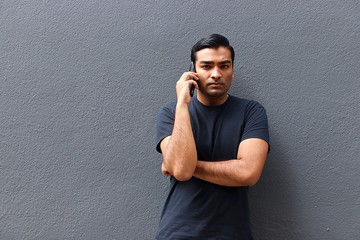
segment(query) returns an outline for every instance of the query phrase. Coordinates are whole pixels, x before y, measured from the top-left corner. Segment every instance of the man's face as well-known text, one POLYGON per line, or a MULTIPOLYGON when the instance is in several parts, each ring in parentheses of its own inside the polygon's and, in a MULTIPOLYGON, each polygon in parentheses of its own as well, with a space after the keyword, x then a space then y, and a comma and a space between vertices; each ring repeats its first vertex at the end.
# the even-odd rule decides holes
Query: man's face
POLYGON ((198 82, 199 87, 198 96, 199 100, 204 103, 204 102, 223 103, 227 98, 227 93, 231 85, 234 75, 233 68, 233 64, 230 50, 224 47, 220 47, 216 49, 206 48, 196 52, 196 71, 200 79, 198 82))

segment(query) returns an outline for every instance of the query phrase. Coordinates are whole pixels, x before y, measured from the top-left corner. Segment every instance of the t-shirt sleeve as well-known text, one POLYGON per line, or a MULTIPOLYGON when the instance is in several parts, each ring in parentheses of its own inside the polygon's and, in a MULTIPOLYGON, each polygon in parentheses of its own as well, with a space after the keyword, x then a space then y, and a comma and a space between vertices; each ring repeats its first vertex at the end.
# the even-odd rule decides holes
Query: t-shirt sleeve
POLYGON ((270 143, 269 134, 268 121, 266 111, 264 107, 260 104, 254 101, 247 106, 245 120, 245 124, 243 134, 241 140, 244 140, 250 138, 259 138, 266 141, 269 145, 269 152, 270 150, 270 143))
POLYGON ((158 114, 157 119, 156 129, 157 133, 156 141, 157 141, 156 149, 160 154, 161 152, 160 144, 163 139, 172 134, 173 126, 174 126, 175 112, 174 103, 172 103, 162 108, 158 114))

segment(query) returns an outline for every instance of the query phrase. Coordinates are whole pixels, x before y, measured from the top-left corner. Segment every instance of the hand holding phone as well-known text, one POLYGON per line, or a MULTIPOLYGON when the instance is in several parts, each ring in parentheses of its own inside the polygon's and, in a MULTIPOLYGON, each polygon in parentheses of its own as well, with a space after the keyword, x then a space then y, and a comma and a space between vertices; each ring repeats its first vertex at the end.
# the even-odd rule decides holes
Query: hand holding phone
MULTIPOLYGON (((190 96, 193 97, 195 88, 196 87, 192 84, 190 87, 190 96)), ((195 69, 194 64, 192 61, 190 67, 189 71, 195 72, 195 69)))

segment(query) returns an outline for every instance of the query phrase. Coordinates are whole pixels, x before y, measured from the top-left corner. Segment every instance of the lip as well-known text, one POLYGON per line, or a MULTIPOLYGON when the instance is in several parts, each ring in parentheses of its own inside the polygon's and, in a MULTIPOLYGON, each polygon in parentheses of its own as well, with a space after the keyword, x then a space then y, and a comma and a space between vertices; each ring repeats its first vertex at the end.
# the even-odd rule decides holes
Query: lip
POLYGON ((211 83, 207 85, 212 86, 220 86, 224 84, 219 83, 211 83))

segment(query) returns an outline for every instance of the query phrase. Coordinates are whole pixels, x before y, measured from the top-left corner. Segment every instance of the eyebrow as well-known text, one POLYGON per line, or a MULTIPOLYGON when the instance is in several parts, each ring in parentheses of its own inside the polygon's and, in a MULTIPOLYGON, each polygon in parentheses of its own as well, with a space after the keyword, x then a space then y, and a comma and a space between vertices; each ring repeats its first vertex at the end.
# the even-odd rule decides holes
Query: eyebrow
MULTIPOLYGON (((214 64, 214 62, 212 61, 200 61, 200 64, 214 64)), ((223 60, 225 61, 221 61, 220 64, 227 64, 231 63, 231 60, 223 60)))

